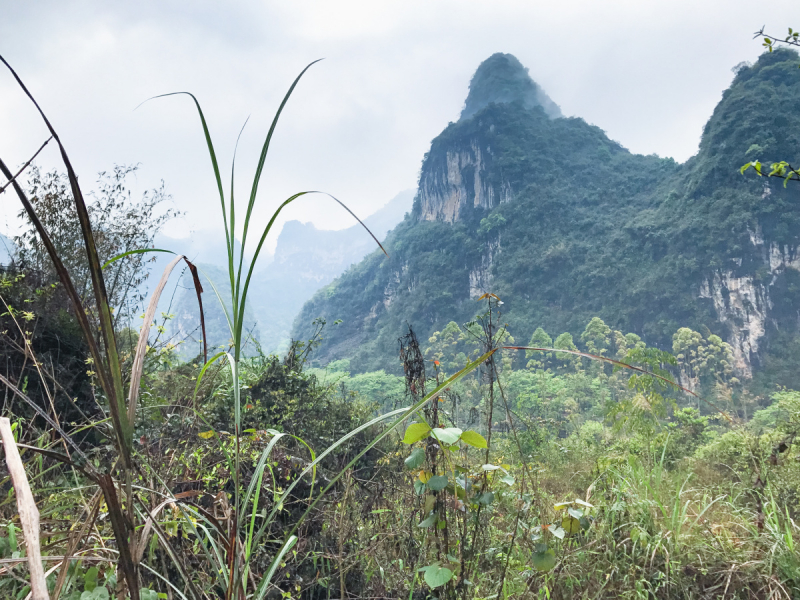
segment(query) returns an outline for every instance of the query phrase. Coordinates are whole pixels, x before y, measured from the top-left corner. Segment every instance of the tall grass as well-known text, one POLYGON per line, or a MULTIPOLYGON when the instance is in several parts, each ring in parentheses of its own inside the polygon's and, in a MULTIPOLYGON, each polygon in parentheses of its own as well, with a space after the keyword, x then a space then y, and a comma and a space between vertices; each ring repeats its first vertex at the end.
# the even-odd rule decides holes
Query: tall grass
MULTIPOLYGON (((58 147, 67 172, 89 264, 95 307, 90 311, 82 303, 70 275, 25 192, 1 159, 0 170, 9 180, 48 253, 66 291, 89 348, 92 365, 109 410, 119 460, 103 472, 87 460, 74 461, 66 455, 38 449, 80 471, 99 487, 105 500, 118 552, 118 567, 125 580, 130 598, 140 598, 140 566, 164 581, 179 598, 204 598, 209 594, 196 586, 194 576, 174 549, 160 523, 159 514, 169 505, 181 509, 186 527, 199 540, 206 560, 226 598, 265 598, 280 564, 296 542, 297 523, 285 536, 265 573, 256 581, 250 563, 254 551, 299 481, 309 475, 313 482, 319 462, 356 435, 388 419, 393 420, 315 496, 302 518, 357 460, 439 393, 479 366, 493 351, 472 362, 410 406, 376 417, 340 438, 312 460, 300 475, 280 495, 269 514, 258 513, 259 498, 270 455, 278 442, 289 435, 275 431, 261 454, 248 485, 243 481, 241 464, 242 408, 241 368, 245 310, 253 273, 265 242, 283 208, 313 191, 297 192, 282 202, 262 230, 250 232, 263 170, 278 121, 295 88, 312 63, 298 75, 283 98, 264 140, 242 219, 240 249, 236 252, 237 206, 234 197, 234 171, 231 167, 230 191, 227 197, 207 122, 197 98, 188 92, 177 92, 191 97, 199 115, 218 191, 226 242, 230 302, 225 302, 216 284, 210 282, 225 314, 232 340, 229 352, 221 352, 207 360, 199 373, 196 390, 210 365, 219 360, 226 360, 231 376, 231 391, 234 409, 234 448, 231 454, 220 444, 227 457, 233 482, 232 517, 225 523, 167 491, 150 490, 163 499, 151 510, 133 487, 134 468, 147 468, 147 464, 135 464, 133 433, 149 329, 168 276, 182 259, 192 271, 200 300, 200 290, 196 268, 183 256, 176 257, 167 268, 150 300, 130 372, 123 372, 102 267, 129 254, 148 252, 152 249, 137 249, 101 263, 83 193, 63 143, 31 93, 2 55, 0 59, 38 111, 58 147), (186 584, 180 587, 143 562, 146 547, 154 534, 186 584), (245 259, 247 244, 257 241, 249 264, 245 259), (123 384, 129 382, 127 395, 123 384)), ((11 391, 33 406, 65 441, 82 453, 66 433, 41 409, 7 379, 2 380, 11 391)), ((328 195, 350 213, 381 246, 377 239, 344 203, 328 195)), ((65 573, 70 557, 68 552, 60 568, 65 573)))

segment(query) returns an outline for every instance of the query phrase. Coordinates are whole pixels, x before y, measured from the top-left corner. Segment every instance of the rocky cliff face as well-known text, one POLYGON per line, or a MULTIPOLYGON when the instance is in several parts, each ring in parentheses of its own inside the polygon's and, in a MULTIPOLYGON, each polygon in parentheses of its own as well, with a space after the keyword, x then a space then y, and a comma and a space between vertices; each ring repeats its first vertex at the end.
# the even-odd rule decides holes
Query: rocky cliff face
MULTIPOLYGON (((465 207, 491 210, 501 203, 510 200, 514 192, 508 180, 501 177, 499 181, 491 181, 487 174, 493 171, 494 152, 486 137, 477 134, 470 139, 461 140, 459 144, 444 148, 434 147, 423 165, 417 199, 420 206, 420 218, 424 220, 436 220, 452 223, 458 220, 465 207)), ((531 78, 528 72, 513 55, 498 53, 493 55, 481 64, 472 79, 460 121, 468 120, 489 105, 515 104, 529 110, 539 109, 550 118, 562 117, 560 109, 531 78)), ((487 130, 490 135, 496 131, 491 124, 487 130)))
POLYGON ((504 316, 518 340, 526 338, 540 325, 554 337, 565 330, 577 336, 591 317, 598 316, 614 327, 639 334, 648 344, 670 349, 673 334, 682 326, 719 335, 733 347, 735 371, 740 378, 751 378, 788 339, 800 338, 800 186, 787 189, 737 172, 744 161, 791 159, 800 144, 800 81, 795 53, 764 55, 757 64, 740 70, 704 130, 699 153, 683 165, 653 156, 633 155, 581 119, 565 118, 517 61, 500 54, 490 58, 477 71, 460 121, 449 124, 433 142, 423 162, 412 213, 387 240, 390 257, 371 256, 315 295, 297 319, 295 336, 303 337, 300 321, 310 322, 315 316, 344 320, 319 349, 321 361, 348 356, 354 369, 391 368, 394 343, 405 323, 413 324, 421 338, 450 321, 468 321, 476 312, 474 300, 489 290, 504 298, 504 316))
MULTIPOLYGON (((788 271, 800 272, 800 253, 797 246, 781 245, 776 242, 766 242, 760 227, 756 226, 755 231, 749 231, 749 240, 760 264, 761 277, 757 277, 750 268, 745 274, 741 272, 743 258, 733 257, 734 268, 716 270, 701 283, 698 297, 711 299, 718 319, 727 329, 726 341, 732 346, 734 358, 734 369, 738 376, 750 379, 753 374, 753 368, 760 363, 763 341, 769 329, 780 329, 783 315, 774 314, 775 303, 771 296, 772 289, 782 283, 788 271)), ((796 316, 800 319, 800 309, 796 316)))
POLYGON ((512 198, 513 190, 506 180, 495 186, 488 180, 486 174, 491 167, 492 151, 488 146, 481 147, 479 140, 473 139, 467 147, 455 149, 446 150, 442 161, 438 161, 431 165, 421 174, 419 189, 417 197, 420 205, 420 219, 452 223, 458 220, 465 207, 479 208, 489 210, 512 198))

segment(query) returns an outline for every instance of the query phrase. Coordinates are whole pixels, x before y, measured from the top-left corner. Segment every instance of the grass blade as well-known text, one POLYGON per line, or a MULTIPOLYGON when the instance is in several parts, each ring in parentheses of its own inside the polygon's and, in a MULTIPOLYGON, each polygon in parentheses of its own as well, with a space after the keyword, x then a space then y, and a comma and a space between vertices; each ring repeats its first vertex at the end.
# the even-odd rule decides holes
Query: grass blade
POLYGON ((115 256, 108 260, 102 265, 102 269, 104 270, 109 266, 118 260, 127 256, 132 255, 154 252, 160 253, 164 253, 175 254, 175 252, 164 249, 147 248, 141 249, 131 250, 120 254, 115 256))
MULTIPOLYGON (((236 298, 239 294, 239 286, 241 282, 242 265, 244 261, 244 253, 249 225, 257 194, 258 188, 271 141, 273 135, 280 117, 291 95, 302 77, 311 67, 322 59, 318 59, 307 65, 296 78, 289 88, 277 110, 263 145, 254 177, 244 223, 237 276, 236 279, 236 298)), ((252 262, 255 263, 255 255, 252 262)))
POLYGON ((263 578, 255 595, 255 600, 262 600, 265 596, 274 574, 286 555, 296 543, 299 539, 294 535, 290 535, 284 544, 280 552, 273 560, 269 570, 263 578))
MULTIPOLYGON (((52 261, 61 282, 73 305, 76 317, 86 339, 89 350, 96 367, 97 377, 103 390, 109 389, 109 378, 105 368, 100 349, 79 296, 68 272, 60 258, 48 233, 36 214, 29 200, 20 186, 14 181, 13 186, 28 216, 35 228, 52 261)), ((4 162, 0 158, 0 170, 6 178, 10 178, 11 174, 4 162)), ((119 444, 119 439, 115 439, 115 443, 119 444)))
POLYGON ((154 319, 160 297, 173 269, 184 258, 181 254, 175 258, 165 269, 152 295, 147 309, 145 313, 139 336, 132 366, 131 377, 128 400, 128 420, 131 424, 135 423, 136 410, 140 385, 144 367, 144 361, 148 346, 149 329, 154 319))
MULTIPOLYGON (((345 204, 335 197, 324 192, 312 191, 304 191, 293 195, 283 202, 273 214, 262 234, 251 262, 241 294, 239 314, 243 315, 248 291, 250 283, 258 256, 275 221, 282 210, 289 204, 300 197, 309 194, 322 194, 332 199, 345 209, 370 235, 387 257, 388 255, 385 249, 377 238, 369 229, 345 204)), ((241 337, 244 319, 242 318, 237 326, 234 336, 234 341, 241 340, 241 337)))
MULTIPOLYGON (((59 148, 62 160, 66 168, 75 206, 83 237, 89 263, 89 267, 105 350, 105 356, 108 372, 106 383, 108 387, 104 389, 107 394, 112 417, 120 444, 120 448, 123 464, 129 467, 132 441, 132 429, 126 418, 121 371, 110 306, 92 229, 87 207, 74 170, 61 140, 38 103, 17 74, 1 55, 0 60, 9 70, 23 91, 33 103, 59 148)), ((131 593, 138 594, 138 584, 132 584, 131 593)), ((97 369, 101 368, 102 361, 96 364, 97 369)))

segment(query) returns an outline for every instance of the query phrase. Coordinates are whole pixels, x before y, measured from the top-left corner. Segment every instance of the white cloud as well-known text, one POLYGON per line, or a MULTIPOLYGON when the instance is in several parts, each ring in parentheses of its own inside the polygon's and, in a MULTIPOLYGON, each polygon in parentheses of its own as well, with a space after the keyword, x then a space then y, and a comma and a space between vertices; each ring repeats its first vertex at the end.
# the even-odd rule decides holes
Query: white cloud
MULTIPOLYGON (((58 129, 84 182, 115 163, 143 163, 138 180, 143 189, 164 179, 186 219, 169 233, 210 228, 219 218, 218 200, 196 113, 185 96, 155 100, 133 111, 141 101, 160 92, 194 91, 206 111, 224 172, 228 173, 235 138, 247 115, 252 115, 240 145, 237 195, 243 200, 262 140, 274 110, 292 79, 310 60, 325 57, 301 82, 278 129, 261 190, 257 220, 262 226, 278 200, 299 189, 321 189, 337 195, 361 215, 369 214, 400 191, 414 186, 423 154, 434 136, 459 114, 472 73, 481 61, 497 50, 515 54, 567 115, 583 117, 635 152, 666 154, 682 161, 695 153, 702 128, 732 77, 730 68, 742 60, 755 60, 762 49, 751 33, 763 24, 780 33, 800 20, 793 1, 771 2, 768 13, 743 0, 583 1, 406 1, 180 2, 174 0, 120 3, 63 1, 16 3, 6 9, 0 27, 0 52, 20 73, 58 129)), ((47 135, 7 73, 0 75, 0 156, 13 167, 25 161, 47 135)), ((319 197, 289 209, 287 215, 330 229, 349 225, 349 217, 335 205, 319 197)), ((19 208, 7 193, 0 203, 0 218, 8 220, 19 208)), ((42 160, 44 166, 57 164, 52 148, 42 160)))

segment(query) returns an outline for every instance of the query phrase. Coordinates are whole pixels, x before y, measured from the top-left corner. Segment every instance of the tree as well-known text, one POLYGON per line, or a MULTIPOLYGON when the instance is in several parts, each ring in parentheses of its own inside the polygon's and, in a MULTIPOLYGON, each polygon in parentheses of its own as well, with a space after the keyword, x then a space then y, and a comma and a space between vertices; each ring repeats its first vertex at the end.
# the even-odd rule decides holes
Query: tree
MULTIPOLYGON (((561 366, 559 370, 566 371, 577 371, 580 364, 580 359, 578 356, 565 353, 556 353, 556 356, 561 366)), ((555 349, 577 351, 577 348, 574 343, 572 335, 568 331, 558 336, 555 341, 553 346, 555 349)))
MULTIPOLYGON (((526 366, 529 368, 545 368, 552 358, 552 353, 546 353, 534 351, 526 351, 526 358, 530 359, 526 366)), ((533 334, 528 344, 529 347, 549 348, 553 346, 553 339, 544 331, 542 327, 538 327, 533 334)))
POLYGON ((689 389, 696 390, 705 385, 739 383, 736 379, 732 377, 732 348, 718 336, 711 334, 705 340, 700 333, 684 327, 679 329, 673 336, 673 349, 679 369, 681 383, 689 389))
MULTIPOLYGON (((122 253, 153 246, 154 238, 167 222, 179 214, 171 209, 160 211, 161 205, 170 199, 163 182, 158 188, 145 192, 139 201, 133 201, 127 179, 137 171, 138 166, 115 166, 112 172, 102 172, 98 175, 97 189, 88 208, 100 260, 104 262, 122 253)), ((88 301, 92 296, 91 279, 78 217, 74 209, 74 201, 67 176, 56 171, 44 173, 32 165, 27 187, 31 203, 47 231, 71 276, 86 309, 92 314, 88 301)), ((115 262, 104 270, 110 306, 114 309, 115 329, 126 326, 141 310, 145 296, 142 286, 149 274, 148 263, 154 259, 142 254, 133 254, 115 262)), ((15 261, 21 269, 36 271, 46 281, 55 283, 59 281, 51 260, 36 230, 24 210, 19 213, 27 225, 15 239, 15 261)))
POLYGON ((585 346, 588 353, 600 355, 604 355, 609 348, 612 331, 599 317, 593 317, 581 335, 581 340, 585 346))

